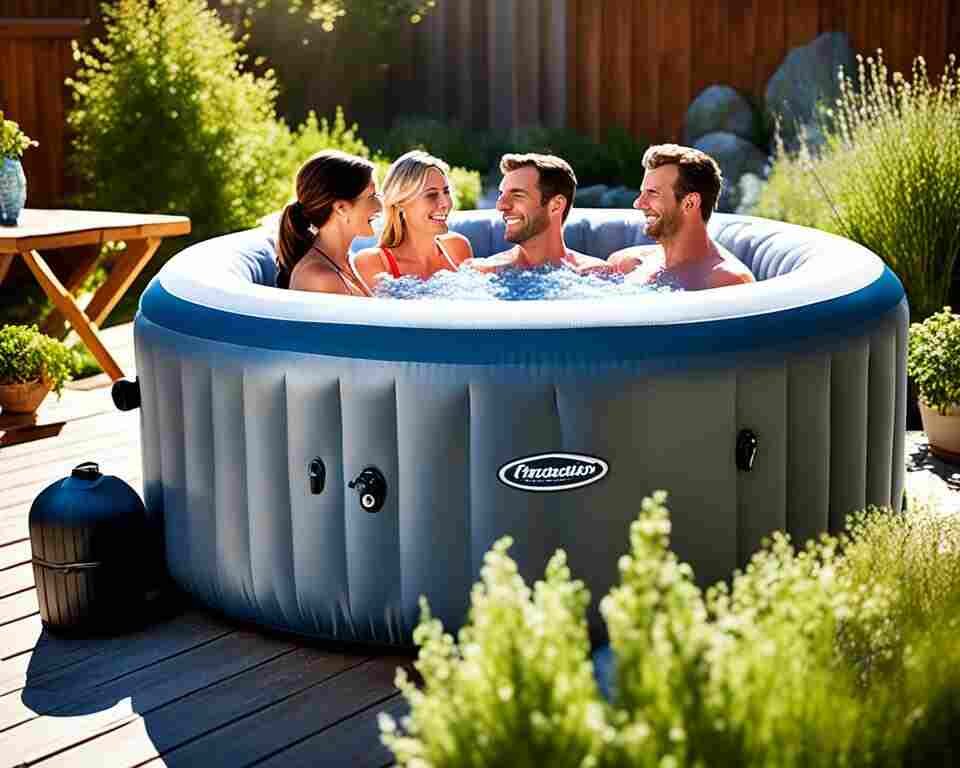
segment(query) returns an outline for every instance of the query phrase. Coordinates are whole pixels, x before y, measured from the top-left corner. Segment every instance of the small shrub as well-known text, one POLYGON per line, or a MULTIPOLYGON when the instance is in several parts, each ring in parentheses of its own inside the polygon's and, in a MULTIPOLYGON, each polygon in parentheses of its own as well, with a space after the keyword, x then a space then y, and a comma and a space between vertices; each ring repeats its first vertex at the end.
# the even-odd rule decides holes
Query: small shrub
POLYGON ((485 172, 496 166, 497 159, 490 150, 490 141, 483 135, 471 131, 458 123, 447 123, 433 118, 416 116, 404 116, 396 120, 381 142, 381 152, 390 157, 397 157, 413 149, 422 149, 454 166, 485 172))
POLYGON ((59 396, 65 382, 70 379, 73 369, 73 356, 70 350, 59 341, 41 333, 36 325, 5 325, 0 330, 0 384, 27 383, 44 379, 59 396))
POLYGON ((953 314, 950 307, 944 307, 941 311, 929 317, 921 323, 913 323, 909 329, 907 368, 908 373, 916 384, 921 397, 926 404, 944 414, 950 407, 960 404, 960 316, 953 314))

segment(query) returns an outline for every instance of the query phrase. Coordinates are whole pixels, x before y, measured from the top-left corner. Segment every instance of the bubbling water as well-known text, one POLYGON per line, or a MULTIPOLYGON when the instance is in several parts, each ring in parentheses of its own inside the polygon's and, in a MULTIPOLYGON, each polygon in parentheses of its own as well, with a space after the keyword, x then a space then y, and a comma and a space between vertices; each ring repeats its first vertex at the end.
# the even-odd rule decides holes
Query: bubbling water
POLYGON ((465 266, 457 271, 441 270, 426 280, 411 275, 398 278, 386 276, 378 284, 375 295, 379 297, 407 299, 508 300, 566 300, 648 295, 659 292, 669 292, 677 289, 666 285, 643 285, 624 280, 624 275, 599 272, 580 274, 566 267, 545 266, 533 269, 506 268, 496 273, 483 273, 465 266))

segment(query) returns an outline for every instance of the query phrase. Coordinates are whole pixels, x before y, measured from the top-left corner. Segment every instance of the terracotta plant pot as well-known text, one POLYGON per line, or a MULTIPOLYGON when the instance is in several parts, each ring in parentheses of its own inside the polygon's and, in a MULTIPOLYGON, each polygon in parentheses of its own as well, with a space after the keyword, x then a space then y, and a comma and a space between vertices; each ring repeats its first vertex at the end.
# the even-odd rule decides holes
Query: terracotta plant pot
POLYGON ((47 383, 41 380, 31 382, 23 383, 0 384, 0 408, 5 413, 33 413, 38 408, 51 388, 47 383))
POLYGON ((960 407, 956 406, 949 408, 945 415, 940 414, 937 410, 929 407, 920 399, 919 405, 923 426, 932 453, 942 459, 951 463, 960 464, 960 407))

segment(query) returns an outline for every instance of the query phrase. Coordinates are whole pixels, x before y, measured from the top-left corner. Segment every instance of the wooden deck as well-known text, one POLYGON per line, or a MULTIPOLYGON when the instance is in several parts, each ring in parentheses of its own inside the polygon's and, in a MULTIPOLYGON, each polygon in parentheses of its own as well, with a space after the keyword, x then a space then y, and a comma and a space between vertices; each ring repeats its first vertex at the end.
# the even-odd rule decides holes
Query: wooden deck
MULTIPOLYGON (((105 638, 67 639, 42 629, 31 567, 28 534, 28 508, 40 490, 85 460, 98 460, 103 472, 121 477, 142 493, 138 412, 116 412, 105 377, 72 386, 59 402, 49 397, 31 430, 4 431, 14 422, 0 417, 0 768, 27 765, 114 768, 149 766, 382 766, 392 761, 378 740, 377 713, 401 714, 405 708, 392 683, 397 665, 410 663, 410 657, 360 653, 308 643, 238 625, 189 604, 177 605, 170 616, 140 631, 105 638)), ((960 510, 960 474, 927 454, 922 433, 909 433, 907 444, 907 482, 912 496, 932 499, 950 512, 960 510)), ((127 325, 105 330, 106 343, 129 376, 133 373, 132 327, 127 325)))
MULTIPOLYGON (((410 657, 354 651, 306 642, 236 624, 181 600, 164 618, 138 631, 108 637, 71 639, 52 634, 41 626, 30 558, 28 514, 31 502, 46 485, 62 477, 83 460, 98 460, 103 472, 121 477, 142 493, 138 412, 120 413, 113 406, 105 379, 67 390, 61 401, 49 397, 39 412, 33 434, 8 430, 12 422, 0 421, 0 766, 94 766, 108 768, 172 766, 389 766, 391 755, 378 741, 377 713, 403 714, 405 704, 392 684, 397 666, 410 663, 410 657), (17 436, 38 438, 15 444, 17 436)), ((129 376, 133 372, 132 325, 105 330, 105 341, 129 376)))

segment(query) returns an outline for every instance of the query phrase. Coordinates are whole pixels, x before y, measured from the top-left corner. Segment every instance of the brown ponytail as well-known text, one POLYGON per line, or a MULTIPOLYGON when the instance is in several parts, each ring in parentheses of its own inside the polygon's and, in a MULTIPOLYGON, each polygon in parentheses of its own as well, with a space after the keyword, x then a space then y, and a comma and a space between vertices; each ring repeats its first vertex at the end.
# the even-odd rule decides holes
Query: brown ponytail
POLYGON ((277 287, 288 288, 294 267, 309 250, 316 236, 316 231, 328 221, 333 210, 333 204, 339 200, 352 200, 361 195, 371 181, 374 167, 369 160, 336 150, 323 150, 312 157, 299 169, 296 180, 296 201, 285 207, 281 216, 277 254, 277 287))

